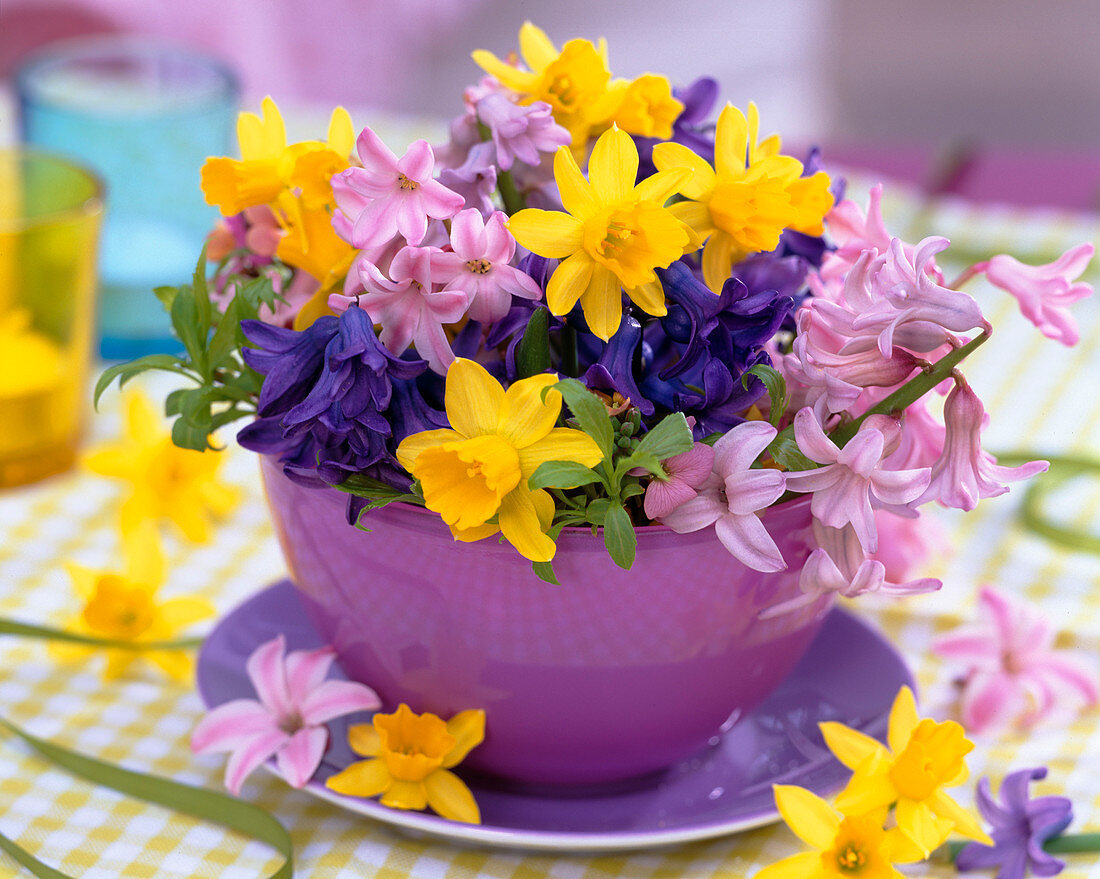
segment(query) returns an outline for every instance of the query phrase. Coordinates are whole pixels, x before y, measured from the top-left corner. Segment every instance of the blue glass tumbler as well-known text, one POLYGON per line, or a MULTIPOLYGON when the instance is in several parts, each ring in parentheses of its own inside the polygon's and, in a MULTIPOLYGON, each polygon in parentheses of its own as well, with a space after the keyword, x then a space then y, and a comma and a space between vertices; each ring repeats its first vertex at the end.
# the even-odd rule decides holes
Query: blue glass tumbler
POLYGON ((201 165, 209 155, 228 155, 240 95, 236 76, 219 61, 187 49, 134 37, 108 36, 53 43, 27 60, 16 74, 23 141, 75 159, 98 171, 107 184, 107 209, 101 253, 99 326, 100 354, 107 359, 128 359, 150 353, 176 351, 180 344, 171 338, 169 319, 152 289, 186 283, 191 277, 205 237, 217 219, 216 209, 206 205, 199 185, 201 165))

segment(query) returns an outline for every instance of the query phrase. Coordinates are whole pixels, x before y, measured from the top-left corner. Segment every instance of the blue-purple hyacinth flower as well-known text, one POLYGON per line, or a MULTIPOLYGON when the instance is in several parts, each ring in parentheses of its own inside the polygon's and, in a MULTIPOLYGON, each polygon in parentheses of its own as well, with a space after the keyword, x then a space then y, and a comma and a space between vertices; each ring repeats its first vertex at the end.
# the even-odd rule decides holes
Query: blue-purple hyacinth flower
POLYGON ((339 484, 351 473, 363 473, 398 487, 408 487, 409 479, 398 466, 394 454, 395 446, 406 434, 445 425, 445 416, 426 404, 413 382, 425 371, 426 362, 399 358, 380 344, 368 315, 354 304, 339 317, 323 317, 305 331, 287 330, 252 321, 242 322, 242 331, 258 348, 245 348, 243 355, 251 367, 266 375, 260 399, 259 418, 241 430, 237 439, 246 449, 278 456, 288 477, 310 484, 339 484))
POLYGON ((1045 766, 1011 772, 1003 780, 997 801, 992 797, 988 777, 983 777, 977 785, 977 806, 991 827, 992 847, 974 842, 967 844, 956 857, 956 866, 961 871, 999 868, 995 879, 1023 879, 1028 875, 1047 877, 1059 874, 1065 863, 1043 850, 1043 844, 1064 831, 1072 821, 1072 802, 1062 796, 1045 796, 1029 799, 1028 788, 1031 781, 1046 778, 1047 772, 1045 766))

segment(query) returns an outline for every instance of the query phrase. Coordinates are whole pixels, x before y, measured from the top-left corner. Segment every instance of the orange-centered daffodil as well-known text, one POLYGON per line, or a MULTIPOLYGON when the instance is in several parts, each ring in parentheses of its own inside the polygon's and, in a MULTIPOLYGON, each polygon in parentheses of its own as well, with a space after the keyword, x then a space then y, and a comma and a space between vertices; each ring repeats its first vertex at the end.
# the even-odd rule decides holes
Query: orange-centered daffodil
POLYGON ((897 826, 926 856, 943 842, 951 831, 989 845, 993 844, 974 816, 957 804, 943 789, 964 783, 969 775, 964 758, 973 748, 962 727, 954 721, 939 722, 918 716, 912 691, 904 686, 896 698, 890 714, 888 733, 889 748, 866 735, 836 722, 821 723, 821 729, 829 748, 844 765, 854 770, 853 778, 837 798, 836 805, 846 815, 865 815, 895 804, 897 826))
POLYGON ((570 461, 593 467, 603 456, 594 440, 580 430, 554 426, 561 412, 562 398, 557 390, 549 390, 558 380, 556 375, 542 374, 515 382, 507 391, 478 363, 459 357, 447 370, 444 405, 452 429, 431 430, 411 435, 401 442, 396 453, 399 461, 420 483, 427 508, 440 514, 458 541, 478 540, 499 531, 523 556, 534 561, 550 561, 557 547, 546 533, 554 513, 553 498, 543 489, 531 491, 527 481, 541 463, 548 461, 570 461))
POLYGON ((784 820, 795 834, 815 851, 797 854, 766 867, 756 875, 758 879, 905 879, 895 867, 895 863, 913 863, 923 859, 923 854, 898 828, 884 829, 885 809, 871 815, 855 817, 840 815, 822 799, 808 790, 794 786, 776 785, 774 790, 777 806, 784 820))
POLYGON ((714 167, 681 143, 661 143, 653 148, 653 162, 659 170, 690 169, 693 173, 679 190, 688 200, 672 206, 671 211, 706 241, 702 262, 705 284, 717 294, 730 274, 732 263, 752 253, 774 250, 783 231, 789 229, 817 236, 823 232, 822 219, 833 204, 829 176, 822 171, 803 178, 803 165, 795 158, 779 154, 780 140, 774 135, 758 143, 758 112, 751 102, 747 118, 739 109, 728 104, 717 121, 714 167))
POLYGON ((666 267, 699 244, 695 235, 664 203, 691 175, 690 169, 663 170, 635 185, 638 167, 638 153, 631 136, 614 127, 598 138, 589 161, 589 180, 585 179, 568 148, 560 147, 554 161, 555 177, 566 212, 525 209, 510 218, 507 226, 519 243, 534 253, 562 260, 547 285, 547 304, 553 315, 566 315, 580 299, 591 332, 606 341, 618 330, 622 318, 622 291, 647 313, 658 317, 667 314, 663 288, 653 269, 666 267))
POLYGON ((480 710, 464 710, 446 722, 432 713, 416 714, 402 703, 393 714, 375 714, 371 724, 354 725, 349 730, 349 745, 358 754, 371 759, 355 763, 326 781, 326 786, 341 794, 364 797, 381 796, 381 803, 391 808, 421 810, 428 806, 444 818, 467 823, 480 824, 479 809, 468 787, 450 770, 484 739, 485 713, 480 710))

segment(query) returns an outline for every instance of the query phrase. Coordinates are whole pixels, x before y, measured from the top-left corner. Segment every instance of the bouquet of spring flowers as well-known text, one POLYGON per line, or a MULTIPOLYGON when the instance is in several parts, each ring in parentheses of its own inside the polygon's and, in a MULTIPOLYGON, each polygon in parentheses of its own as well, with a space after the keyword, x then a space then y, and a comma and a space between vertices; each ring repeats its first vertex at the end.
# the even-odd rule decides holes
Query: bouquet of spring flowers
POLYGON ((396 500, 423 505, 439 514, 459 542, 506 539, 549 580, 558 532, 566 526, 589 526, 623 568, 633 563, 637 527, 660 524, 682 533, 711 527, 734 558, 761 572, 787 567, 759 514, 770 506, 809 493, 817 545, 802 571, 802 603, 830 593, 913 592, 938 588, 936 580, 892 582, 876 555, 882 516, 914 517, 930 501, 965 510, 1047 467, 1043 461, 1007 469, 980 447, 985 407, 957 368, 992 332, 978 302, 960 288, 979 276, 1018 299, 1024 314, 1046 335, 1069 346, 1078 336, 1067 306, 1092 292, 1079 278, 1093 252, 1087 243, 1038 268, 999 254, 947 281, 937 260, 950 258, 945 237, 904 242, 884 226, 877 186, 866 209, 846 199, 815 150, 801 158, 783 154, 779 136, 761 137, 757 107, 714 109, 718 86, 708 77, 676 89, 662 75, 612 78, 605 44, 574 38, 561 48, 530 23, 519 32, 520 56, 473 52, 485 76, 467 89, 446 145, 416 141, 399 157, 367 126, 356 136, 347 112, 334 110, 326 140, 289 144, 274 102, 239 118, 240 159, 210 158, 202 169, 202 191, 223 214, 190 286, 158 290, 186 352, 182 357, 153 356, 108 370, 98 389, 148 368, 179 373, 196 384, 168 396, 176 444, 203 449, 216 428, 247 415, 239 443, 278 460, 290 479, 349 493, 349 519, 396 500), (925 400, 944 394, 941 421, 925 400))

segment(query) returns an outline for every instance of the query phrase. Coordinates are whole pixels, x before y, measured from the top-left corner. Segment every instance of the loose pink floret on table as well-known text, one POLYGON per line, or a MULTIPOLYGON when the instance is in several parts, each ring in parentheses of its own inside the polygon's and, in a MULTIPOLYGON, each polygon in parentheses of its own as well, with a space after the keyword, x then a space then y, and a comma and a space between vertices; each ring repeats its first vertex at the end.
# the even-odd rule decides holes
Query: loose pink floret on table
POLYGON ((765 422, 745 422, 733 428, 714 444, 713 472, 696 496, 660 519, 663 523, 678 533, 694 532, 713 524, 718 538, 732 555, 748 567, 763 572, 786 570, 787 565, 774 541, 756 513, 774 503, 784 492, 784 473, 770 469, 749 469, 775 437, 777 430, 765 422))
POLYGON ((431 262, 432 281, 443 285, 443 291, 462 291, 470 301, 468 314, 471 319, 486 322, 497 321, 507 315, 512 304, 512 295, 531 300, 540 300, 543 291, 532 278, 509 264, 515 254, 516 242, 504 225, 505 215, 497 210, 485 221, 477 209, 462 210, 451 222, 450 239, 452 251, 432 251, 431 262))
POLYGON ((226 752, 230 754, 225 776, 226 787, 236 796, 249 773, 273 756, 280 774, 295 788, 303 787, 317 770, 327 746, 329 734, 325 723, 353 712, 376 710, 381 703, 374 691, 363 684, 325 679, 335 658, 335 651, 328 647, 286 654, 285 638, 280 635, 255 649, 247 661, 246 671, 260 699, 237 699, 216 707, 204 717, 193 732, 191 746, 196 754, 226 752))
POLYGON ((370 128, 364 128, 357 141, 357 151, 363 167, 349 167, 333 179, 333 190, 339 212, 345 217, 337 227, 350 232, 349 242, 362 250, 383 245, 399 233, 412 245, 419 245, 427 232, 428 218, 449 219, 464 207, 464 199, 433 179, 434 157, 431 146, 424 140, 416 140, 400 160, 370 128))
POLYGON ((1067 307, 1093 294, 1093 286, 1083 282, 1074 283, 1086 269, 1095 251, 1092 243, 1084 243, 1067 251, 1053 263, 1037 266, 1027 265, 1006 254, 998 255, 989 260, 985 273, 989 282, 1017 298, 1022 313, 1046 336, 1068 346, 1074 346, 1079 340, 1079 327, 1067 307))
POLYGON ((895 449, 887 446, 886 438, 877 418, 869 418, 856 435, 841 450, 824 432, 813 410, 807 407, 797 413, 794 420, 794 432, 798 447, 807 458, 824 466, 811 470, 789 472, 786 476, 787 489, 797 492, 812 492, 811 509, 815 518, 827 526, 839 529, 850 523, 864 550, 869 553, 877 551, 878 541, 872 506, 872 497, 887 505, 902 506, 918 499, 928 485, 929 469, 889 470, 881 468, 882 460, 895 449))
POLYGON ((978 601, 978 624, 960 628, 936 640, 932 650, 944 658, 965 664, 960 706, 961 720, 968 729, 975 732, 1019 726, 1029 727, 1045 719, 1082 706, 1095 706, 1100 699, 1097 671, 1069 652, 1053 649, 1056 631, 1034 606, 1006 596, 987 586, 980 590, 978 601))

